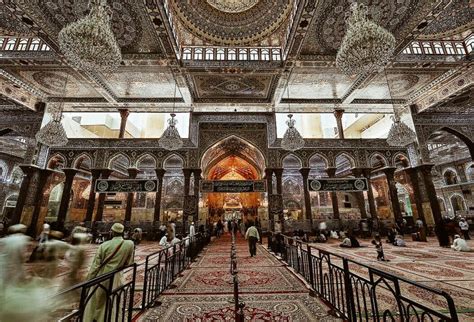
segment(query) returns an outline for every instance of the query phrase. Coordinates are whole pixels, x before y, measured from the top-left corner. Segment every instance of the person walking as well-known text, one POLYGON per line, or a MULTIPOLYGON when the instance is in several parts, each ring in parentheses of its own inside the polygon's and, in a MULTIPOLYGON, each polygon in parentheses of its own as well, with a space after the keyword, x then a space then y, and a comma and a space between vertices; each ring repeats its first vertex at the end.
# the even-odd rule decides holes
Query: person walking
POLYGON ((247 239, 249 244, 249 248, 250 256, 252 257, 256 256, 256 245, 259 240, 260 240, 260 236, 258 230, 255 226, 253 222, 249 222, 249 227, 246 232, 245 235, 245 239, 247 239))
MULTIPOLYGON (((97 250, 96 254, 89 271, 87 278, 89 280, 93 279, 99 276, 130 265, 134 262, 134 243, 130 240, 124 240, 123 236, 125 228, 121 223, 114 223, 111 228, 112 239, 101 244, 97 250)), ((104 290, 109 289, 106 281, 102 286, 94 289, 90 299, 86 306, 84 314, 84 321, 98 322, 102 322, 106 320, 108 313, 106 310, 107 298, 108 294, 104 290)), ((117 273, 113 280, 113 290, 121 286, 122 280, 122 273, 117 273)))
POLYGON ((192 238, 195 236, 195 227, 194 222, 191 222, 191 224, 189 228, 189 237, 192 238))

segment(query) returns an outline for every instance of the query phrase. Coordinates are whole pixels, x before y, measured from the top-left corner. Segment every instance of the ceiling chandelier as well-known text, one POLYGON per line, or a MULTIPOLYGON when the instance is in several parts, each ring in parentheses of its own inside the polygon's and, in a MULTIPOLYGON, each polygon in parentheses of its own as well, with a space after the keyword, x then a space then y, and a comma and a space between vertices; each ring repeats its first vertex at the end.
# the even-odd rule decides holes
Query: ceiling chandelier
POLYGON ((163 134, 160 138, 158 142, 160 147, 171 151, 180 149, 183 145, 183 142, 178 131, 176 127, 177 121, 175 118, 176 114, 174 112, 175 105, 176 99, 176 81, 175 83, 174 94, 173 107, 173 111, 170 115, 171 117, 168 121, 168 126, 165 130, 163 134))
POLYGON ((354 75, 375 70, 385 65, 392 55, 396 44, 396 39, 389 31, 367 18, 368 10, 367 6, 363 4, 351 3, 351 13, 347 19, 347 30, 336 57, 336 64, 346 75, 354 75))
POLYGON ((90 10, 87 16, 69 24, 60 31, 58 39, 61 50, 70 64, 80 69, 88 71, 99 71, 107 73, 113 71, 118 67, 122 60, 120 48, 112 31, 110 22, 111 16, 111 10, 106 0, 90 0, 89 6, 90 10))
POLYGON ((304 147, 305 143, 303 138, 299 132, 295 127, 296 120, 292 119, 293 115, 291 112, 291 105, 289 95, 289 80, 291 75, 289 75, 287 85, 288 110, 289 111, 287 123, 288 127, 282 139, 281 144, 282 149, 289 151, 295 151, 300 149, 304 147))
POLYGON ((289 126, 288 127, 283 137, 281 142, 281 146, 284 150, 291 151, 295 151, 300 149, 304 147, 305 143, 305 142, 303 138, 299 132, 294 126, 296 121, 292 118, 293 114, 288 114, 288 118, 290 118, 285 123, 289 126))
POLYGON ((53 103, 48 105, 48 112, 52 115, 52 120, 39 130, 35 136, 37 141, 47 146, 52 147, 65 146, 68 142, 67 135, 63 126, 61 122, 62 116, 62 105, 60 104, 53 103))
POLYGON ((410 144, 416 140, 416 135, 410 127, 400 120, 400 118, 397 114, 391 118, 394 122, 388 134, 387 143, 391 146, 400 147, 404 147, 410 144))

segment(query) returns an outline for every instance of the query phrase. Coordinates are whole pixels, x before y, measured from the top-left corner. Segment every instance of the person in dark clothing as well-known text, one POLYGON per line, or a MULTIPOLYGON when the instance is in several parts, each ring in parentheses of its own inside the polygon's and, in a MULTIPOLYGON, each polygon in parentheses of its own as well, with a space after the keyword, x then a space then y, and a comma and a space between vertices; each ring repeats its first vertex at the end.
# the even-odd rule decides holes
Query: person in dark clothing
POLYGON ((385 260, 384 253, 382 243, 380 236, 377 234, 372 242, 373 245, 375 245, 377 253, 377 260, 380 261, 390 261, 386 259, 385 260))
POLYGON ((450 247, 450 241, 449 237, 448 232, 446 229, 444 219, 437 224, 435 228, 435 232, 438 238, 439 244, 442 247, 450 247))

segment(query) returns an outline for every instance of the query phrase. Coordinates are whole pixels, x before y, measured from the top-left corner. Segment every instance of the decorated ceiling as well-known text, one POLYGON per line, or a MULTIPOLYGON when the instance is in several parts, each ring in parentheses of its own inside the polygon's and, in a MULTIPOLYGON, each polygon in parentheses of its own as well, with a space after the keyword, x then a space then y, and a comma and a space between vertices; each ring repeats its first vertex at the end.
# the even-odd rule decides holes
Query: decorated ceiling
MULTIPOLYGON (((369 17, 394 34, 397 44, 394 56, 384 69, 367 75, 347 76, 335 66, 335 57, 346 30, 345 19, 351 0, 171 0, 157 1, 106 0, 111 9, 112 30, 121 49, 123 61, 115 73, 86 72, 70 68, 58 45, 58 33, 63 27, 88 13, 88 1, 58 0, 0 0, 0 110, 24 109, 36 110, 40 103, 63 101, 66 111, 115 111, 119 108, 127 108, 133 111, 161 111, 231 112, 240 111, 269 112, 332 112, 336 107, 358 113, 391 113, 396 105, 416 104, 416 97, 428 97, 433 89, 470 64, 470 55, 448 54, 415 54, 404 51, 412 42, 453 42, 466 41, 472 33, 474 8, 471 0, 362 0, 368 7, 369 17), (7 43, 13 39, 17 42, 35 37, 46 46, 44 50, 12 50, 7 43)), ((435 102, 431 105, 446 109, 435 102)))

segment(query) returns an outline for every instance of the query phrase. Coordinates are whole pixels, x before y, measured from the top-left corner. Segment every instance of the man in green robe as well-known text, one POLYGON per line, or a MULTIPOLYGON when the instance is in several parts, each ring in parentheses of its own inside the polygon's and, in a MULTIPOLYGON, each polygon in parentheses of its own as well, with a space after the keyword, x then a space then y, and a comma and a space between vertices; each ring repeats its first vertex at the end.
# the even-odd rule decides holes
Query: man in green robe
MULTIPOLYGON (((112 239, 101 244, 98 249, 89 271, 87 279, 90 280, 107 273, 131 265, 134 261, 134 244, 132 240, 123 240, 124 226, 119 223, 115 223, 111 229, 112 239)), ((84 314, 83 321, 92 322, 92 321, 101 322, 106 321, 106 310, 107 296, 105 292, 102 288, 96 288, 92 287, 89 291, 94 292, 86 306, 84 314)), ((113 289, 116 289, 122 285, 122 273, 118 273, 114 276, 113 289)), ((117 308, 112 308, 112 321, 114 313, 117 308)), ((107 289, 108 283, 102 283, 103 287, 107 289)))

